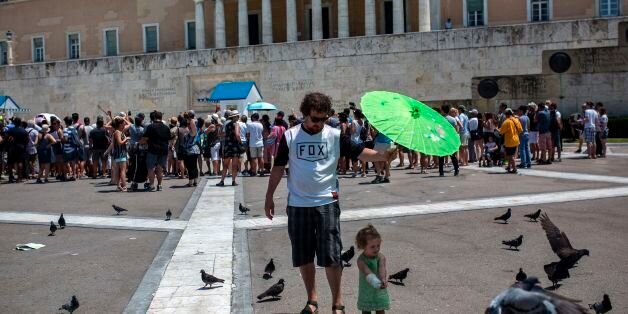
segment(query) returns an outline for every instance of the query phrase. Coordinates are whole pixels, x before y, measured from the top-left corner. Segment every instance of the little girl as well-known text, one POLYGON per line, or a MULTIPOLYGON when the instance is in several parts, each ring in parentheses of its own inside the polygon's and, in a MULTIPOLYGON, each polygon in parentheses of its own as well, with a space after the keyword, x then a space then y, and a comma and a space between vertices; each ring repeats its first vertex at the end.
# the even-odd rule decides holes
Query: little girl
POLYGON ((386 259, 380 252, 380 248, 382 240, 380 235, 376 229, 370 224, 361 230, 356 234, 356 245, 358 249, 362 249, 363 253, 358 257, 357 262, 359 273, 359 290, 357 306, 362 313, 370 313, 375 310, 377 314, 383 314, 390 306, 390 301, 387 289, 386 259))

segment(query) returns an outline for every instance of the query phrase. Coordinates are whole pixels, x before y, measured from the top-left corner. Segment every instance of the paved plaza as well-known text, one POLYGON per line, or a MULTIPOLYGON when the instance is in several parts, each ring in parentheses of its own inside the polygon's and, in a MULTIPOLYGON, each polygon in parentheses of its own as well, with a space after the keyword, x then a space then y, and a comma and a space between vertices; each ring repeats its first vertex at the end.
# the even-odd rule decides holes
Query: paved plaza
MULTIPOLYGON (((3 268, 0 307, 12 313, 37 313, 54 312, 74 294, 82 304, 77 313, 297 313, 305 303, 305 292, 298 270, 292 267, 284 208, 287 194, 284 180, 275 195, 277 217, 271 222, 263 216, 263 203, 268 177, 242 178, 239 187, 216 187, 217 178, 205 178, 197 188, 183 188, 184 180, 170 179, 164 182, 164 192, 110 193, 114 188, 101 179, 43 185, 29 184, 0 184, 0 264, 3 268), (256 296, 281 278, 286 279, 286 288, 280 301, 257 302, 256 296), (48 238, 48 222, 56 219, 61 211, 65 213, 69 227, 48 238), (204 289, 199 269, 226 280, 210 289, 204 289), (271 257, 278 267, 273 279, 262 280, 263 268, 271 257), (18 243, 45 243, 45 248, 25 252, 13 250, 18 243), (237 206, 240 201, 252 209, 248 215, 240 215, 237 206), (119 216, 110 208, 116 203, 130 211, 119 216), (166 209, 173 211, 173 221, 164 221, 166 209)), ((530 222, 522 216, 539 208, 547 212, 555 224, 568 235, 574 247, 590 250, 557 292, 587 303, 597 301, 607 292, 613 301, 613 313, 628 313, 628 253, 623 242, 628 236, 628 158, 618 145, 606 159, 588 160, 566 151, 562 162, 520 170, 518 175, 505 174, 502 168, 464 167, 457 178, 451 173, 440 179, 435 169, 426 175, 410 170, 394 169, 390 184, 371 185, 372 173, 365 178, 341 176, 342 239, 345 249, 352 245, 357 231, 368 223, 374 224, 383 236, 382 253, 387 256, 389 273, 409 267, 410 273, 404 285, 390 285, 391 313, 480 313, 497 293, 513 282, 516 271, 521 267, 530 275, 538 276, 545 287, 551 285, 543 271, 543 265, 557 260, 539 223, 530 222), (524 242, 519 252, 506 250, 500 241, 514 238, 524 234, 524 242), (514 216, 506 226, 492 221, 510 206, 514 216)), ((342 288, 349 313, 356 313, 358 269, 354 266, 344 269, 342 288)), ((323 270, 318 269, 317 284, 322 312, 330 312, 330 296, 323 270)))

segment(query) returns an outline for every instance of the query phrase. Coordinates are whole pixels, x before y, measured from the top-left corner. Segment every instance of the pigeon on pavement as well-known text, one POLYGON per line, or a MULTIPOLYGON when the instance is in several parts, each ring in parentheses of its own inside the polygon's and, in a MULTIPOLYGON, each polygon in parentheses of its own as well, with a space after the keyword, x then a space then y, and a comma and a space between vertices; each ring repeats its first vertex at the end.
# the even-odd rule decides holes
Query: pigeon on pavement
POLYGON ((166 221, 172 220, 171 219, 172 213, 170 209, 168 209, 166 213, 166 221))
POLYGON ((589 308, 594 310, 596 314, 603 314, 608 312, 613 309, 612 308, 611 302, 609 297, 608 294, 604 294, 603 299, 601 302, 597 302, 593 304, 589 304, 589 308))
POLYGON ((407 275, 409 271, 409 267, 405 269, 400 271, 389 276, 389 280, 397 280, 403 283, 403 280, 407 278, 407 275))
POLYGON ((280 294, 283 292, 284 288, 284 283, 285 283, 284 279, 280 279, 277 283, 273 285, 264 292, 256 297, 260 300, 261 300, 266 297, 272 297, 273 299, 278 298, 280 298, 280 294))
POLYGON ((532 221, 537 222, 538 217, 539 218, 541 211, 541 209, 538 209, 537 211, 531 214, 527 214, 523 216, 526 217, 530 219, 532 221))
POLYGON ((352 258, 353 258, 355 254, 355 250, 354 246, 351 246, 349 249, 341 254, 341 259, 343 263, 343 267, 351 267, 351 263, 349 263, 352 258))
POLYGON ((54 236, 56 231, 57 231, 57 227, 54 223, 52 220, 50 223, 50 229, 49 227, 50 233, 48 236, 54 236))
POLYGON ((121 213, 119 212, 127 211, 129 211, 121 207, 114 205, 112 205, 113 209, 118 213, 115 215, 119 215, 121 213))
POLYGON ((62 212, 58 220, 58 223, 60 227, 60 229, 64 229, 66 225, 66 223, 65 219, 63 215, 63 214, 62 212))
POLYGON ((72 313, 79 308, 79 303, 76 297, 76 296, 73 295, 68 303, 61 306, 58 310, 65 310, 69 312, 70 313, 72 313))
POLYGON ((519 282, 523 281, 527 279, 527 274, 524 272, 523 272, 522 268, 520 268, 518 273, 516 274, 516 278, 515 278, 517 282, 519 282))
POLYGON ((548 279, 552 282, 554 290, 558 288, 558 282, 571 277, 570 276, 567 266, 566 268, 563 263, 559 262, 553 262, 544 266, 544 270, 548 277, 548 279))
POLYGON ((508 223, 508 219, 510 219, 511 215, 511 208, 508 208, 507 212, 504 214, 500 216, 494 218, 494 220, 500 220, 504 221, 504 224, 506 224, 508 223))
POLYGON ((242 203, 239 203, 239 210, 243 215, 247 215, 247 212, 251 210, 250 209, 242 205, 242 203))
POLYGON ((536 284, 540 281, 535 277, 531 277, 521 282, 516 283, 502 292, 493 299, 484 313, 488 314, 515 313, 550 313, 581 314, 588 313, 585 308, 577 304, 577 300, 569 299, 545 290, 536 284))
POLYGON ((520 236, 512 240, 504 241, 502 241, 503 244, 509 246, 509 248, 513 248, 514 247, 516 251, 520 250, 517 248, 522 245, 523 239, 523 235, 520 235, 520 236))
POLYGON ((571 244, 565 233, 560 231, 560 229, 553 224, 545 212, 543 213, 540 219, 542 228, 544 229, 548 240, 552 249, 560 259, 561 265, 567 269, 573 268, 583 255, 589 256, 589 251, 586 249, 574 249, 571 244))
POLYGON ((211 288, 213 284, 220 283, 224 283, 224 279, 221 279, 209 274, 208 274, 202 269, 200 272, 203 283, 205 283, 205 287, 208 285, 210 285, 210 289, 211 288))
POLYGON ((271 259, 265 267, 264 272, 263 278, 267 280, 271 278, 272 278, 272 274, 275 270, 275 267, 273 259, 271 257, 271 259))

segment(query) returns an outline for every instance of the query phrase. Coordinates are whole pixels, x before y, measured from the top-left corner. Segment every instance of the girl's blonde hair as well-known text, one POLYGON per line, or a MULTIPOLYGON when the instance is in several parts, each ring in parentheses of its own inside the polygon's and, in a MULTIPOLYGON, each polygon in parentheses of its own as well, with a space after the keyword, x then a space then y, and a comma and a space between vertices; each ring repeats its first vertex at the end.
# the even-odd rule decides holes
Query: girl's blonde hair
POLYGON ((381 239, 381 236, 374 226, 370 224, 367 225, 367 226, 358 231, 357 235, 356 236, 356 245, 358 249, 365 249, 367 245, 368 240, 377 239, 381 239))

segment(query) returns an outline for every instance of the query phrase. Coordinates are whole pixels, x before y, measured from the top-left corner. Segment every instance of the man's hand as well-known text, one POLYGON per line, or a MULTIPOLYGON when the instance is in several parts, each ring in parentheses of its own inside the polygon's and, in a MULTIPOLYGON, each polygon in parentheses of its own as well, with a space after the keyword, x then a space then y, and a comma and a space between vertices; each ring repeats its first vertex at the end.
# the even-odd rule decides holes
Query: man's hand
POLYGON ((267 194, 265 202, 265 211, 266 217, 270 219, 271 220, 273 219, 274 215, 275 206, 272 195, 268 196, 267 194))

